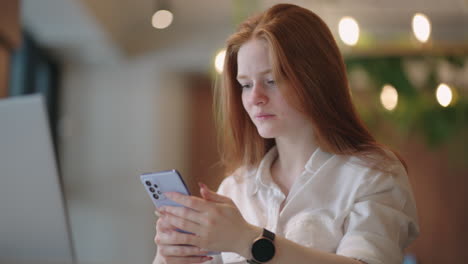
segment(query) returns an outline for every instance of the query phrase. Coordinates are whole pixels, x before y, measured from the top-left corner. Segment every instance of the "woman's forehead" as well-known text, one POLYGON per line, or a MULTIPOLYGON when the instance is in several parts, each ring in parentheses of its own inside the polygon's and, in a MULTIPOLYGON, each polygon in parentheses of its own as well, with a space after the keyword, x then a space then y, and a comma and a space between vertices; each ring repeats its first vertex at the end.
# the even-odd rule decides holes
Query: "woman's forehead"
POLYGON ((237 79, 241 78, 246 75, 249 75, 253 73, 263 73, 263 74, 271 72, 271 66, 269 52, 269 48, 266 42, 262 40, 254 39, 247 42, 241 46, 237 55, 237 62, 238 68, 237 79))

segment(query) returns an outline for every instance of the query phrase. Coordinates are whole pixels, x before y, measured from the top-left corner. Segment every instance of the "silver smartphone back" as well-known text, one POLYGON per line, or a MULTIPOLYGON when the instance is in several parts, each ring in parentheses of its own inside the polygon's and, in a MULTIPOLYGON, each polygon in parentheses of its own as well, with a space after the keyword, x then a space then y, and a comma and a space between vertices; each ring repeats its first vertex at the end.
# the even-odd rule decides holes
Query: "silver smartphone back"
POLYGON ((163 206, 183 206, 169 199, 165 195, 165 193, 170 192, 177 192, 186 195, 191 195, 186 185, 178 171, 174 169, 174 170, 163 171, 159 172, 147 173, 141 175, 140 179, 155 206, 159 208, 163 206))

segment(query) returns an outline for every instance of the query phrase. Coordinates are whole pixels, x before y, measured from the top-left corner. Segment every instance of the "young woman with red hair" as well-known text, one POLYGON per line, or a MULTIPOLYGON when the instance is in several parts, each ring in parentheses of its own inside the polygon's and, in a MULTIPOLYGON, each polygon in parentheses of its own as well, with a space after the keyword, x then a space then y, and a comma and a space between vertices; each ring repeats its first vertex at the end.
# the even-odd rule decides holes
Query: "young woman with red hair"
POLYGON ((418 234, 416 207, 403 161, 385 147, 377 143, 359 118, 352 103, 343 59, 328 27, 318 16, 309 10, 291 4, 279 4, 256 16, 247 19, 227 41, 227 49, 223 74, 223 86, 215 93, 222 149, 222 161, 230 175, 221 184, 217 194, 200 183, 201 198, 173 193, 167 196, 186 207, 167 207, 160 210, 155 241, 158 247, 154 263, 288 263, 349 264, 353 263, 392 264, 402 263, 403 250, 418 234), (208 255, 208 251, 220 251, 220 255, 208 255), (176 228, 185 230, 193 234, 177 232, 176 228))

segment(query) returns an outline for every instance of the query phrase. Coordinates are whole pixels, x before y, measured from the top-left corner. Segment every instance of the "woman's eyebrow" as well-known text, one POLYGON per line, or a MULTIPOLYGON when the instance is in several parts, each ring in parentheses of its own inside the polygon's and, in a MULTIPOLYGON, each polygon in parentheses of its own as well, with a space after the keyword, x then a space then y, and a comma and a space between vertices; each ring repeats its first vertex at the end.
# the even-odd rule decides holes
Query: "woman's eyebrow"
MULTIPOLYGON (((264 75, 272 72, 272 70, 270 69, 269 69, 259 72, 259 75, 264 75)), ((239 80, 240 79, 248 79, 248 76, 244 75, 239 75, 235 78, 239 80)))

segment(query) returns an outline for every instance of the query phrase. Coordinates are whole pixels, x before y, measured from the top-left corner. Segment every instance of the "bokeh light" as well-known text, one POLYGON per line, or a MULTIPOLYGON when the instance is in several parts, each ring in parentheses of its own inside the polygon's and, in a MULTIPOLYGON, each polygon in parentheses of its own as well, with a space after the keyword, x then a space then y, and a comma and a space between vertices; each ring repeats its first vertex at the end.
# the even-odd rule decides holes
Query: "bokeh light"
POLYGON ((453 95, 452 97, 452 92, 451 88, 447 85, 443 83, 439 85, 436 91, 436 97, 439 104, 444 107, 447 107, 452 101, 453 95))
POLYGON ((224 48, 223 50, 219 51, 215 58, 215 63, 214 61, 216 71, 219 73, 222 73, 224 64, 224 62, 226 51, 224 48))
POLYGON ((416 38, 421 42, 425 43, 429 39, 431 31, 431 24, 429 20, 426 15, 419 13, 417 13, 413 16, 412 25, 413 32, 416 38))
POLYGON ((152 20, 152 26, 158 29, 162 29, 166 28, 172 23, 173 19, 173 15, 170 11, 166 10, 159 10, 153 15, 152 20))
POLYGON ((352 46, 356 45, 359 39, 359 32, 360 32, 358 23, 357 22, 354 18, 350 17, 344 17, 340 20, 339 25, 339 35, 342 41, 346 44, 352 46))
POLYGON ((394 110, 396 108, 398 101, 398 94, 396 88, 391 85, 387 84, 383 86, 382 91, 380 97, 381 102, 384 108, 390 111, 394 110))

